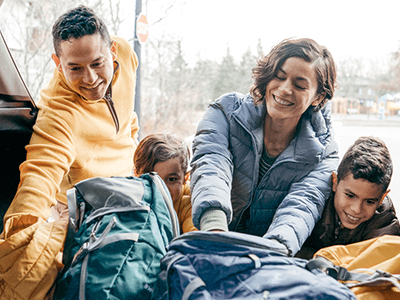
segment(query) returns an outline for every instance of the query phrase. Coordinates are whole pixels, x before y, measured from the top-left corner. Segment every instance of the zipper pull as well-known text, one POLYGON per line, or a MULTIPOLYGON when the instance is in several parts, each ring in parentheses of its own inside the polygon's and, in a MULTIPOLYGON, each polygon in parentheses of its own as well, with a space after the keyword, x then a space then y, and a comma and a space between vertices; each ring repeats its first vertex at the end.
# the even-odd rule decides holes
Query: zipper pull
POLYGON ((118 133, 119 129, 119 122, 117 114, 115 108, 114 103, 111 98, 111 94, 106 94, 104 98, 108 107, 112 117, 115 125, 116 127, 116 133, 118 133))
POLYGON ((76 232, 81 226, 84 218, 85 210, 85 202, 80 202, 79 207, 79 217, 78 221, 76 225, 76 232))
POLYGON ((96 249, 100 246, 100 245, 105 239, 113 227, 116 225, 117 221, 116 217, 114 215, 111 220, 109 222, 107 226, 102 233, 97 239, 95 236, 95 240, 89 240, 88 251, 92 251, 96 249))

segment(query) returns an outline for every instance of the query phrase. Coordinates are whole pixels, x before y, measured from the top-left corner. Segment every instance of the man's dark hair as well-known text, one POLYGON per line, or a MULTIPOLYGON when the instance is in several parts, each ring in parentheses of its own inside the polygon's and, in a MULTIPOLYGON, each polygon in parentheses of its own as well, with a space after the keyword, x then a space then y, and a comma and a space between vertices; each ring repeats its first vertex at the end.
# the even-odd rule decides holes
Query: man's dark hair
POLYGON ((382 187, 382 192, 386 191, 391 180, 393 169, 393 165, 389 151, 384 142, 378 138, 374 137, 360 137, 348 149, 339 165, 337 172, 337 177, 338 183, 343 179, 344 179, 351 173, 354 179, 365 179, 382 187))
POLYGON ((52 29, 53 41, 55 52, 59 58, 61 54, 60 47, 61 42, 70 40, 71 39, 77 39, 84 36, 99 33, 102 39, 107 45, 111 46, 111 39, 105 23, 95 14, 93 10, 85 6, 81 5, 68 11, 59 17, 54 24, 52 29))

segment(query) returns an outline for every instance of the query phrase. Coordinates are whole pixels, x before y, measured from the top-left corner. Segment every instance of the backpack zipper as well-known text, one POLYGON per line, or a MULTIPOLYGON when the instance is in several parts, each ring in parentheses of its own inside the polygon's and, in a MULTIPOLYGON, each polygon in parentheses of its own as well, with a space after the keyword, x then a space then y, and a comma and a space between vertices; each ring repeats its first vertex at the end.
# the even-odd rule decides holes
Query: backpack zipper
POLYGON ((114 226, 117 222, 116 216, 113 216, 99 238, 96 237, 96 233, 102 220, 99 220, 93 227, 88 242, 84 243, 75 255, 73 264, 75 260, 78 261, 80 257, 84 255, 84 257, 81 268, 81 272, 79 290, 79 300, 85 300, 85 288, 87 276, 87 266, 90 252, 90 248, 92 248, 99 244, 103 241, 114 226))

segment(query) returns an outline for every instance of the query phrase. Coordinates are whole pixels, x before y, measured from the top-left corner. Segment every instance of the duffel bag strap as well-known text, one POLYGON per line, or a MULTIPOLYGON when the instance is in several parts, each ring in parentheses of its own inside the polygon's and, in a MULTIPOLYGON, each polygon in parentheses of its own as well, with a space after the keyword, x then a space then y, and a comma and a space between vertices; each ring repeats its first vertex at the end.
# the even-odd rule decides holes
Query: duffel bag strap
MULTIPOLYGON (((364 275, 362 280, 359 280, 359 282, 353 283, 345 283, 346 286, 350 288, 352 287, 365 286, 395 286, 400 292, 400 275, 396 274, 391 274, 387 272, 379 270, 375 270, 359 268, 351 272, 351 278, 356 277, 362 277, 359 275, 364 275), (358 272, 368 272, 371 274, 363 273, 355 273, 358 272)), ((355 279, 349 279, 352 280, 357 280, 355 279)))
POLYGON ((206 285, 203 280, 199 277, 197 277, 191 281, 186 287, 182 296, 182 300, 188 300, 189 298, 192 294, 195 291, 199 288, 201 287, 205 287, 206 285))
POLYGON ((364 286, 396 286, 400 291, 400 275, 395 274, 391 274, 385 271, 362 268, 350 271, 343 267, 335 265, 328 260, 322 257, 317 257, 310 260, 306 265, 306 269, 312 272, 317 269, 327 274, 335 279, 343 282, 349 288, 353 287, 364 286))
MULTIPOLYGON (((326 259, 321 257, 316 257, 318 258, 311 259, 306 265, 306 269, 307 269, 312 272, 317 269, 327 274, 337 280, 344 280, 342 281, 350 280, 350 275, 349 271, 345 268, 338 266, 334 265, 333 263, 326 259)), ((352 279, 355 280, 357 279, 352 279)))

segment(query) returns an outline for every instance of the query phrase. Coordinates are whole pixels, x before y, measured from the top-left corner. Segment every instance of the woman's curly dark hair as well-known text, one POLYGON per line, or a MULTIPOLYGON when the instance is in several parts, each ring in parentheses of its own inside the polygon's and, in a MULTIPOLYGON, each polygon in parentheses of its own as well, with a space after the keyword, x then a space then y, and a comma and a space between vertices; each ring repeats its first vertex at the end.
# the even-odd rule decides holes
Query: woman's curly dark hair
POLYGON ((264 101, 267 85, 276 75, 278 71, 283 65, 288 58, 295 57, 301 58, 310 63, 314 63, 317 76, 318 86, 317 95, 324 94, 324 99, 315 107, 315 111, 319 110, 325 105, 327 101, 333 98, 334 91, 336 84, 336 67, 331 53, 323 46, 321 46, 312 39, 304 38, 300 39, 287 39, 274 46, 269 54, 259 59, 256 66, 252 71, 253 84, 250 90, 250 93, 256 106, 264 101))

